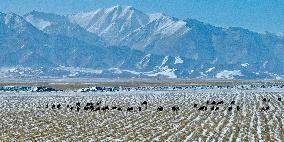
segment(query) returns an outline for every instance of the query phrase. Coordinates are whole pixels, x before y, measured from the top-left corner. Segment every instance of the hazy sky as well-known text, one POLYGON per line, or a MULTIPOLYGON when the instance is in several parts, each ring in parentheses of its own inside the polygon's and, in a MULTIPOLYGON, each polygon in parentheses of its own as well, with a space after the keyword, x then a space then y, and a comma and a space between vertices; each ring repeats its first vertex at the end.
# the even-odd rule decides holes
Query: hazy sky
POLYGON ((232 26, 237 26, 260 32, 268 31, 273 32, 284 32, 284 0, 0 0, 0 11, 5 12, 14 12, 22 15, 33 10, 63 14, 75 13, 81 11, 95 10, 95 9, 103 7, 110 7, 116 5, 130 5, 135 7, 135 8, 147 13, 162 12, 168 15, 183 19, 190 18, 199 20, 217 26, 227 27, 232 26))

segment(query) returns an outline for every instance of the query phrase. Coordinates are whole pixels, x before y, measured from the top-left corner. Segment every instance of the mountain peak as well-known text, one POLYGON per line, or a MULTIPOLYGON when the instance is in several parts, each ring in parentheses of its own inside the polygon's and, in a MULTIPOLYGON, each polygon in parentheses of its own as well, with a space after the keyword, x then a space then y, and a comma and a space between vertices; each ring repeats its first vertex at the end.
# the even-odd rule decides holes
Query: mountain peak
POLYGON ((134 10, 138 10, 136 9, 132 6, 124 5, 117 5, 109 8, 105 8, 108 9, 116 10, 123 9, 134 10))
POLYGON ((169 16, 164 13, 152 13, 154 14, 149 14, 150 20, 150 21, 159 20, 163 19, 173 21, 183 21, 175 17, 169 16))
POLYGON ((22 19, 22 17, 12 12, 8 12, 6 13, 2 13, 2 16, 7 17, 5 18, 6 20, 13 19, 18 19, 18 20, 22 19))
POLYGON ((53 19, 55 20, 66 19, 65 16, 58 15, 53 13, 47 13, 34 10, 24 15, 23 17, 27 17, 32 16, 37 18, 46 19, 53 19))
POLYGON ((135 30, 148 23, 149 21, 149 16, 146 14, 138 10, 131 6, 123 6, 117 5, 112 7, 99 9, 95 11, 86 12, 82 12, 74 15, 69 16, 70 20, 78 24, 89 31, 95 33, 111 42, 117 43, 120 38, 126 36, 131 32, 135 30))
POLYGON ((21 31, 28 27, 29 25, 30 27, 30 24, 24 20, 24 18, 14 13, 10 12, 6 13, 1 13, 0 17, 1 16, 3 18, 0 18, 0 22, 2 22, 6 25, 7 25, 12 28, 15 28, 21 31))
POLYGON ((103 11, 108 14, 112 14, 111 15, 119 17, 128 16, 129 14, 140 15, 144 14, 144 13, 138 10, 131 6, 125 6, 118 5, 108 8, 100 9, 97 11, 95 12, 103 11))
POLYGON ((41 30, 43 30, 48 27, 52 25, 57 23, 57 24, 61 23, 60 24, 64 25, 68 20, 69 19, 64 16, 59 15, 51 13, 48 13, 36 11, 35 10, 31 12, 24 15, 24 18, 34 26, 41 30))

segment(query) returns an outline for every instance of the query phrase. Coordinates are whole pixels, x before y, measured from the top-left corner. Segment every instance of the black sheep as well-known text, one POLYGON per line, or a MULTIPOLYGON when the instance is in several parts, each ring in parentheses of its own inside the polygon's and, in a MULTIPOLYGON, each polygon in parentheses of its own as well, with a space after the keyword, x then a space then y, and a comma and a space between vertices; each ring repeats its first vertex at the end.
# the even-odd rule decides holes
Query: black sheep
POLYGON ((58 104, 57 107, 57 109, 61 109, 61 104, 58 104))
POLYGON ((105 111, 109 110, 109 107, 107 106, 105 106, 101 108, 103 109, 101 110, 105 111))
POLYGON ((219 107, 217 107, 216 106, 215 111, 219 110, 219 107))
POLYGON ((173 106, 172 109, 172 111, 176 111, 176 112, 180 110, 181 109, 177 106, 173 106))
POLYGON ((157 109, 157 111, 163 111, 163 107, 161 106, 160 105, 157 109))
POLYGON ((237 111, 240 111, 240 106, 237 106, 237 111))
POLYGON ((144 101, 140 104, 145 105, 147 106, 148 104, 148 102, 146 101, 144 101))
POLYGON ((78 107, 80 107, 80 102, 77 102, 76 105, 78 107))
POLYGON ((142 111, 142 107, 139 106, 138 108, 139 112, 142 111))
POLYGON ((130 112, 134 110, 134 108, 132 107, 128 107, 127 110, 128 111, 130 112))
POLYGON ((222 101, 218 102, 217 105, 225 104, 224 103, 223 99, 222 101))
POLYGON ((50 108, 55 109, 56 105, 55 107, 55 104, 52 104, 52 107, 50 108))
POLYGON ((207 110, 207 107, 205 106, 201 106, 201 108, 200 106, 198 110, 205 111, 207 110))
POLYGON ((97 105, 101 105, 102 101, 99 101, 95 104, 97 105))
POLYGON ((100 111, 102 109, 100 107, 96 107, 95 111, 100 111))
POLYGON ((228 107, 228 111, 232 111, 233 108, 232 107, 228 107))
POLYGON ((215 110, 215 107, 213 105, 211 108, 211 111, 215 110))

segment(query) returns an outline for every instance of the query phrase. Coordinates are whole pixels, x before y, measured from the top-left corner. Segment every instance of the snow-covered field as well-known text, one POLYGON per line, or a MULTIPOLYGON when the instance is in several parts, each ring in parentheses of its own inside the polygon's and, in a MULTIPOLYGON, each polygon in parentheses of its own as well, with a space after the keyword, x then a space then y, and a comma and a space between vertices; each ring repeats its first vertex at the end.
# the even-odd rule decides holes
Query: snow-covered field
POLYGON ((210 90, 165 91, 113 92, 98 92, 94 93, 72 92, 43 93, 33 92, 0 92, 0 141, 179 141, 205 141, 209 142, 226 141, 284 141, 284 115, 283 110, 284 90, 261 90, 215 89, 210 90), (82 109, 88 101, 94 103, 102 101, 101 107, 106 105, 110 107, 114 106, 121 107, 122 111, 115 110, 97 111, 86 111, 82 109), (81 102, 81 108, 79 112, 75 109, 71 111, 66 105, 75 106, 75 102, 81 102), (51 109, 52 104, 61 104, 61 109, 51 109), (219 102, 224 100, 224 104, 216 105, 210 104, 214 101, 219 102), (172 111, 172 106, 177 106, 181 109, 176 112, 172 111), (207 106, 207 111, 197 110, 202 106, 207 106), (269 110, 263 112, 260 108, 269 106, 269 110), (140 103, 144 101, 148 102, 147 108, 140 103), (219 107, 219 110, 211 110, 211 106, 219 107), (164 111, 156 111, 159 106, 163 107, 164 111), (134 111, 125 111, 129 107, 133 107, 134 111), (142 107, 142 111, 137 110, 139 106, 142 107), (227 110, 232 105, 232 111, 227 110), (264 102, 264 98, 271 101, 264 102), (234 100, 236 104, 230 104, 234 100), (236 110, 239 105, 240 111, 236 110), (50 105, 46 109, 46 104, 50 105), (194 108, 194 104, 199 105, 194 108))

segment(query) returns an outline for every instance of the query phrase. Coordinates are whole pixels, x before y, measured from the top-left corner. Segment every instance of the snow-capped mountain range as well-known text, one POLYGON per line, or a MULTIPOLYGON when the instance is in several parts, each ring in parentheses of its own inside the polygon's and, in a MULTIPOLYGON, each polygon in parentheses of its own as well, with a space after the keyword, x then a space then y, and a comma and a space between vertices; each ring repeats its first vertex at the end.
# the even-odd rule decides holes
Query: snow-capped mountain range
POLYGON ((281 79, 284 75, 284 38, 282 33, 258 33, 250 31, 246 29, 236 27, 228 28, 217 27, 192 19, 183 20, 160 13, 148 14, 142 12, 130 6, 116 6, 109 8, 103 8, 87 12, 82 12, 71 15, 62 15, 33 11, 22 16, 12 13, 0 13, 0 48, 2 52, 0 54, 0 76, 34 76, 77 77, 152 77, 183 78, 211 78, 234 79, 281 79))

